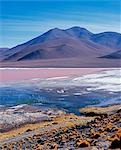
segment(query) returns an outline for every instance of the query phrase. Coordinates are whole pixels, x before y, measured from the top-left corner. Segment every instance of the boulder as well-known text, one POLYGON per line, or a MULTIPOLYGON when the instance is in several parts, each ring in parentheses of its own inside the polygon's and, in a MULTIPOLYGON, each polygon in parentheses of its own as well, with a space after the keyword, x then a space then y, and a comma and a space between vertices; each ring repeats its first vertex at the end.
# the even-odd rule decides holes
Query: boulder
POLYGON ((114 149, 121 148, 121 139, 117 137, 115 137, 112 141, 110 147, 112 149, 114 149))
POLYGON ((76 147, 80 148, 89 147, 90 147, 90 143, 86 140, 78 139, 76 142, 76 147))

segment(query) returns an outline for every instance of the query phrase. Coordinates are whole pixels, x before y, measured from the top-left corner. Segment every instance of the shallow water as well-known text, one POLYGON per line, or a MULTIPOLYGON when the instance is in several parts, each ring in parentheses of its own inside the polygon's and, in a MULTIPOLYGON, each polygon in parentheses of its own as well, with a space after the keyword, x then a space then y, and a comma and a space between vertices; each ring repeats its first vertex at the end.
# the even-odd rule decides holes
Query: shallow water
POLYGON ((121 103, 121 78, 120 69, 113 69, 115 70, 106 71, 100 72, 102 73, 88 75, 69 77, 52 78, 42 79, 36 78, 38 79, 33 79, 14 83, 4 84, 0 84, 0 105, 5 106, 12 106, 16 105, 25 104, 35 105, 39 107, 55 108, 64 109, 68 112, 73 112, 71 113, 79 114, 79 108, 91 105, 105 105, 117 103, 121 103))

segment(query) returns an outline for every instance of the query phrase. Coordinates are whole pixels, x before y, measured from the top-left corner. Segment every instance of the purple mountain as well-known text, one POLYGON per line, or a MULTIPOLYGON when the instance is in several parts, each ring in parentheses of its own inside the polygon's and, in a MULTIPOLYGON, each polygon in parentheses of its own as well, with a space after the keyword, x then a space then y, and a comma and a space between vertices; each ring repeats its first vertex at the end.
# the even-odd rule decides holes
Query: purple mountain
POLYGON ((10 48, 5 48, 7 47, 3 48, 0 48, 0 56, 2 57, 9 49, 10 48))
POLYGON ((101 57, 103 58, 116 59, 121 59, 121 50, 114 52, 108 55, 101 57))
POLYGON ((12 48, 5 52, 5 53, 1 59, 2 61, 7 62, 13 62, 20 61, 18 62, 37 60, 41 60, 64 59, 74 58, 83 59, 93 59, 98 58, 102 59, 107 57, 102 57, 104 56, 108 56, 108 55, 117 53, 121 48, 121 35, 120 33, 112 32, 106 32, 97 34, 93 34, 93 33, 84 28, 77 27, 73 27, 65 30, 63 30, 56 28, 52 29, 45 33, 25 43, 12 48))

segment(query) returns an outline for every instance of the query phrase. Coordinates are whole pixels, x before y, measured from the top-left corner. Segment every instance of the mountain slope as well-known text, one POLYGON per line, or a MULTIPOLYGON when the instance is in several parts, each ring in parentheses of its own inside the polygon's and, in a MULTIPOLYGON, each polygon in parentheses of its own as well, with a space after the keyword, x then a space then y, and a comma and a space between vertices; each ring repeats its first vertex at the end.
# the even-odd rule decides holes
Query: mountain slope
POLYGON ((53 40, 49 40, 47 41, 42 43, 29 46, 24 49, 13 54, 6 59, 13 61, 27 60, 39 59, 45 59, 62 58, 77 57, 77 56, 81 58, 82 57, 88 57, 86 56, 95 57, 93 56, 98 57, 101 55, 102 57, 106 52, 110 50, 101 47, 92 43, 85 41, 86 42, 71 38, 66 38, 64 39, 61 38, 53 40))
POLYGON ((89 40, 93 34, 94 33, 92 33, 86 29, 84 28, 77 27, 73 27, 71 28, 70 28, 66 30, 65 31, 70 35, 80 39, 89 40))
POLYGON ((0 48, 0 57, 3 57, 5 53, 10 49, 8 48, 0 48))
POLYGON ((101 57, 103 58, 116 59, 121 59, 121 50, 117 51, 108 55, 101 57))
POLYGON ((120 50, 121 48, 121 34, 113 32, 103 32, 105 33, 101 33, 92 35, 91 40, 94 42, 107 47, 114 49, 120 50))
POLYGON ((22 49, 22 51, 19 51, 8 57, 7 58, 6 60, 15 61, 37 59, 46 59, 61 58, 78 57, 82 58, 83 57, 97 57, 102 56, 106 54, 110 51, 112 52, 113 51, 109 49, 102 46, 99 46, 94 43, 89 42, 85 41, 81 41, 76 39, 70 38, 61 39, 59 38, 60 39, 51 40, 38 44, 26 47, 25 49, 22 49))
POLYGON ((120 48, 121 48, 121 34, 113 32, 106 32, 98 34, 94 34, 89 31, 86 29, 78 27, 73 27, 69 29, 63 30, 56 28, 52 29, 38 37, 31 40, 25 43, 12 48, 7 51, 1 60, 4 61, 23 61, 27 60, 28 61, 33 60, 46 59, 67 58, 75 58, 77 57, 81 59, 84 58, 96 58, 105 56, 109 54, 114 53, 120 48))

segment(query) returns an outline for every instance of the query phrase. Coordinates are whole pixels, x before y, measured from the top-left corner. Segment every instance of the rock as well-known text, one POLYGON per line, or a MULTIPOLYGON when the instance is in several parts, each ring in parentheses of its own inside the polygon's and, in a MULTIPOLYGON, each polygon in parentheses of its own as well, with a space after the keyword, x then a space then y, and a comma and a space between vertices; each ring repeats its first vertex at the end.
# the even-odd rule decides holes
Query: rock
POLYGON ((120 139, 121 141, 121 127, 117 132, 116 134, 120 139))
POLYGON ((80 148, 89 147, 90 147, 90 143, 88 141, 80 139, 79 138, 76 142, 76 147, 80 148))
POLYGON ((42 146, 39 144, 34 144, 36 145, 32 146, 32 149, 37 150, 42 150, 42 146))
POLYGON ((27 129, 26 132, 28 132, 33 131, 31 129, 27 129))
MULTIPOLYGON (((33 125, 37 127, 36 128, 31 125, 22 128, 22 133, 19 131, 17 135, 15 133, 11 136, 10 134, 9 136, 15 138, 15 140, 17 136, 21 137, 19 142, 18 139, 13 143, 0 144, 0 146, 4 146, 1 148, 7 149, 12 147, 12 149, 16 149, 16 147, 20 149, 28 149, 43 150, 54 149, 52 150, 62 149, 66 150, 73 149, 82 149, 89 150, 89 149, 93 150, 112 149, 121 149, 121 127, 120 129, 121 123, 120 121, 121 115, 120 111, 119 113, 113 111, 113 115, 112 113, 105 117, 103 114, 103 116, 89 117, 80 117, 73 114, 68 114, 61 116, 54 117, 52 121, 48 122, 42 122, 36 125, 36 123, 33 125), (31 131, 32 129, 32 132, 28 132, 31 131)), ((100 109, 96 109, 95 112, 98 110, 98 113, 100 113, 100 109)), ((103 111, 106 110, 103 107, 103 111)), ((4 133, 0 134, 3 136, 4 133)), ((111 110, 112 112, 112 107, 111 110)), ((5 137, 6 139, 6 134, 5 137)), ((7 135, 8 136, 8 132, 7 135)))
POLYGON ((106 125, 105 131, 110 132, 111 131, 113 127, 112 123, 108 123, 107 127, 106 125))
POLYGON ((85 115, 88 116, 97 116, 106 117, 110 114, 114 114, 113 113, 120 110, 121 109, 121 105, 115 105, 115 106, 101 107, 90 107, 82 108, 80 109, 80 113, 85 115))
POLYGON ((117 135, 113 135, 111 136, 107 136, 107 140, 109 141, 113 141, 116 136, 117 135))
POLYGON ((100 135, 101 134, 97 133, 93 135, 93 136, 91 137, 96 139, 100 137, 100 135))
POLYGON ((117 109, 117 113, 121 113, 121 107, 118 111, 117 109))
POLYGON ((121 148, 121 139, 120 139, 117 137, 115 137, 112 142, 110 148, 114 149, 121 148))
POLYGON ((51 149, 56 150, 58 149, 58 144, 56 143, 52 143, 51 145, 51 149))
POLYGON ((95 131, 92 127, 90 130, 91 135, 92 134, 96 133, 95 132, 95 131))
POLYGON ((37 140, 38 145, 39 144, 43 144, 43 142, 40 138, 39 140, 37 140))
POLYGON ((104 128, 102 127, 98 129, 99 130, 97 131, 101 133, 104 132, 104 128))
POLYGON ((96 146, 98 142, 97 138, 96 140, 95 138, 93 141, 92 139, 91 145, 96 146))
POLYGON ((67 137, 68 138, 66 134, 62 134, 61 137, 61 141, 66 141, 67 137))
POLYGON ((53 126, 54 125, 58 124, 58 122, 52 122, 53 126))
POLYGON ((117 126, 113 126, 111 130, 111 132, 113 132, 118 131, 118 127, 117 126))

